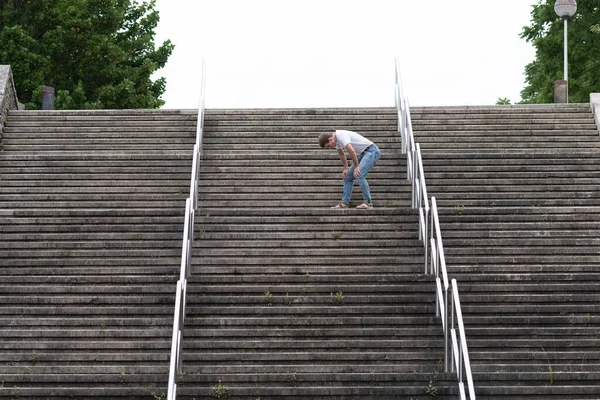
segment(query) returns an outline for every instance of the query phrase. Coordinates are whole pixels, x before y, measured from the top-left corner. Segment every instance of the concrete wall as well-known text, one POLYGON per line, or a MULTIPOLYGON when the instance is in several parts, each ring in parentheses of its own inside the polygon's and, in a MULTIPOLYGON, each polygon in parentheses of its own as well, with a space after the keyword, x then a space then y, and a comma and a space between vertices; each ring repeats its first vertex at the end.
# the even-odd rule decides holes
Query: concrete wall
POLYGON ((17 93, 15 88, 11 69, 9 65, 0 65, 0 139, 2 134, 5 121, 6 121, 8 110, 15 109, 19 109, 23 108, 18 101, 17 93))
POLYGON ((595 116, 596 124, 600 133, 600 93, 594 93, 590 94, 590 102, 594 116, 595 116))

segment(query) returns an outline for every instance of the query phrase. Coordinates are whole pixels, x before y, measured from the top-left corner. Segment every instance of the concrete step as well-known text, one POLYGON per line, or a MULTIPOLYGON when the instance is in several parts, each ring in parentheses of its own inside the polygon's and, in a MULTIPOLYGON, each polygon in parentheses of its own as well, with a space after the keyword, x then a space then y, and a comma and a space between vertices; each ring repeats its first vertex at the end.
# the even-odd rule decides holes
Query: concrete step
POLYGON ((418 119, 420 114, 429 119, 437 116, 448 118, 460 118, 460 119, 483 115, 500 115, 504 118, 519 118, 526 116, 544 117, 549 115, 558 113, 562 116, 573 116, 579 113, 591 114, 591 108, 589 104, 533 104, 505 106, 465 106, 411 107, 411 118, 418 119))
MULTIPOLYGON (((299 184, 318 187, 320 182, 330 185, 342 186, 343 182, 339 175, 342 169, 335 170, 335 180, 332 173, 318 173, 308 179, 304 173, 282 173, 274 170, 254 173, 246 172, 225 174, 221 173, 210 176, 204 176, 199 180, 200 184, 209 188, 214 186, 223 181, 219 186, 229 186, 233 184, 232 180, 249 180, 248 185, 257 184, 276 186, 292 186, 299 184)), ((163 181, 178 177, 178 185, 183 174, 174 174, 158 173, 152 174, 148 173, 142 174, 133 174, 121 173, 103 174, 100 178, 97 174, 63 173, 58 175, 49 173, 35 174, 10 174, 5 181, 8 185, 12 181, 25 184, 30 183, 34 184, 40 181, 47 182, 47 186, 59 186, 71 181, 84 181, 91 185, 105 184, 114 181, 136 181, 136 175, 142 182, 146 180, 163 181)), ((368 176, 382 185, 411 187, 408 182, 403 182, 404 175, 396 172, 382 170, 368 176), (389 182, 395 178, 396 182, 389 182)))
POLYGON ((503 167, 512 168, 516 165, 521 164, 526 167, 541 165, 560 165, 564 164, 586 166, 590 159, 598 159, 599 155, 597 151, 593 149, 583 150, 576 150, 568 148, 544 149, 535 150, 535 158, 525 150, 514 149, 514 151, 489 151, 483 147, 476 151, 466 151, 459 153, 452 151, 433 151, 423 152, 424 165, 449 166, 448 160, 453 160, 451 165, 455 163, 460 166, 479 165, 490 165, 498 169, 502 169, 503 167), (518 160, 523 161, 520 163, 513 160, 518 160))
MULTIPOLYGON (((514 149, 518 149, 524 151, 538 151, 538 149, 563 149, 566 145, 576 150, 597 149, 599 146, 596 136, 590 135, 588 140, 576 140, 567 142, 564 144, 557 141, 545 142, 544 141, 538 142, 532 141, 528 142, 500 141, 496 140, 488 143, 484 146, 486 151, 509 151, 514 149)), ((432 143, 423 142, 421 146, 422 151, 426 152, 443 151, 464 151, 471 152, 476 151, 483 146, 478 141, 473 143, 458 141, 451 141, 447 146, 438 142, 432 143)))

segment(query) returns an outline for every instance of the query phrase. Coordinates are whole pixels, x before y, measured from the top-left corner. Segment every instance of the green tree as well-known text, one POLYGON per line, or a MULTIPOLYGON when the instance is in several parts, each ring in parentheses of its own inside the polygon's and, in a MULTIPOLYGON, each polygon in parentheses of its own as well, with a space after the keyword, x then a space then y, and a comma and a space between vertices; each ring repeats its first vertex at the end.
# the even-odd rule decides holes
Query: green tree
POLYGON ((164 92, 166 83, 164 78, 152 80, 151 75, 165 65, 174 48, 169 39, 156 49, 154 41, 154 31, 160 18, 154 0, 139 3, 135 0, 0 0, 0 64, 11 64, 19 99, 30 108, 39 108, 41 101, 41 89, 43 85, 53 86, 56 90, 55 108, 59 109, 158 108, 165 103, 160 98, 164 92))
MULTIPOLYGON (((531 43, 536 50, 536 59, 525 67, 526 87, 521 91, 522 103, 552 103, 554 96, 554 81, 564 79, 563 55, 564 49, 564 24, 554 11, 555 0, 540 0, 538 4, 533 6, 531 25, 524 27, 520 37, 531 43)), ((597 32, 597 23, 600 18, 600 3, 596 1, 579 1, 577 12, 568 22, 568 55, 569 77, 569 102, 589 103, 589 94, 593 92, 600 92, 600 36, 597 32)))

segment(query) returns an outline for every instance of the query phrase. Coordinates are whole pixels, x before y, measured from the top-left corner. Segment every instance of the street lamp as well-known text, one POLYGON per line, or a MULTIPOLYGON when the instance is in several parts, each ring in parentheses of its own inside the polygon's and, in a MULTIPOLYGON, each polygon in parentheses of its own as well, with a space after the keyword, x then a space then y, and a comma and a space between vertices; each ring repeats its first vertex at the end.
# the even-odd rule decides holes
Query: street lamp
POLYGON ((567 85, 567 89, 566 102, 568 102, 568 61, 567 56, 568 52, 567 33, 567 22, 569 18, 573 16, 576 12, 577 8, 577 2, 574 0, 556 0, 554 7, 556 13, 564 22, 564 80, 567 85))

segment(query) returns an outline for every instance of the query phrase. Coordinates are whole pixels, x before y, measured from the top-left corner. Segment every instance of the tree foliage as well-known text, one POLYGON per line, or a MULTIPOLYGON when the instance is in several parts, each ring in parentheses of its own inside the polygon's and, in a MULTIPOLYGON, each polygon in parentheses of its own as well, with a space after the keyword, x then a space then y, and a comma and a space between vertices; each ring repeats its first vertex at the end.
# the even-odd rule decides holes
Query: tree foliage
POLYGON ((165 65, 174 47, 168 39, 157 49, 154 42, 154 31, 160 18, 154 0, 139 3, 135 0, 0 0, 0 64, 11 64, 19 99, 30 108, 39 108, 41 101, 41 90, 44 84, 56 88, 55 108, 60 109, 157 108, 165 103, 160 98, 164 92, 166 83, 164 78, 152 80, 151 75, 165 65))
MULTIPOLYGON (((554 81, 564 79, 564 23, 556 14, 554 10, 555 0, 539 0, 538 4, 533 6, 531 25, 524 27, 520 37, 532 43, 536 50, 536 59, 525 67, 526 87, 521 91, 522 103, 552 103, 554 98, 554 81)), ((600 36, 597 23, 600 18, 600 2, 583 0, 578 2, 576 14, 568 20, 568 34, 569 102, 589 103, 589 93, 600 92, 600 36)))

